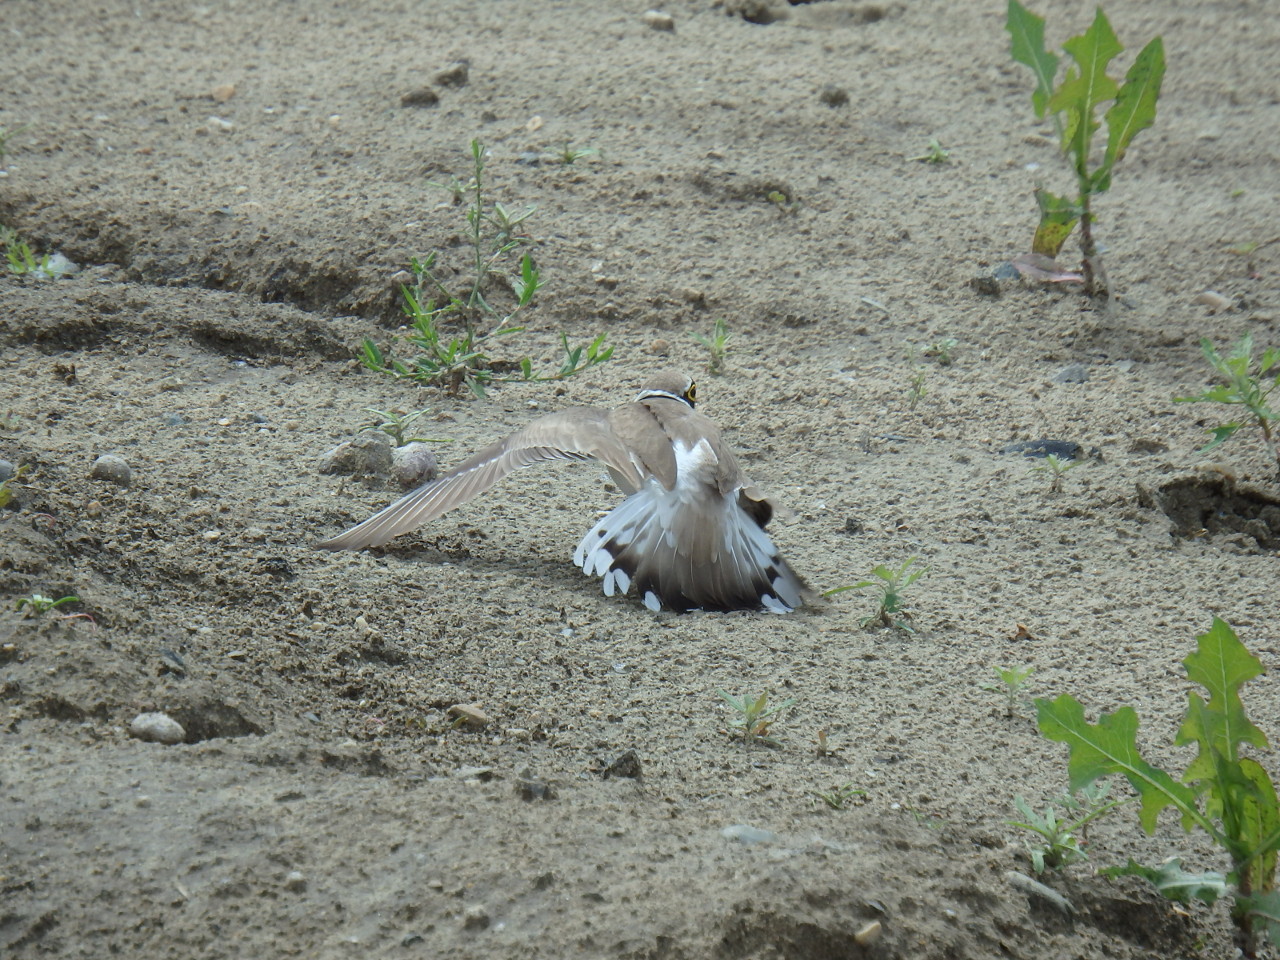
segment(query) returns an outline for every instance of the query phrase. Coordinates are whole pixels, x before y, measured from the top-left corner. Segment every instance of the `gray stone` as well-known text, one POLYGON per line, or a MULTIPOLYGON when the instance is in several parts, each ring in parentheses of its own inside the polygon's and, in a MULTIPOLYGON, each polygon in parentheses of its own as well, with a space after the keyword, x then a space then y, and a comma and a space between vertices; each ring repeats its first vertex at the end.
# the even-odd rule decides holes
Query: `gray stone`
POLYGON ((166 714, 157 712, 142 713, 134 718, 129 725, 129 732, 132 737, 145 741, 171 745, 183 742, 186 738, 186 731, 180 723, 166 714))
POLYGON ((126 487, 130 485, 132 476, 130 467, 124 459, 115 455, 102 455, 92 465, 90 476, 94 479, 105 480, 126 487))
POLYGON ((412 442, 391 450, 391 473, 402 488, 413 488, 435 479, 439 472, 438 465, 430 444, 422 442, 412 442))
POLYGON ((392 472, 392 457, 390 439, 384 434, 369 432, 344 442, 322 455, 318 464, 320 474, 333 474, 355 476, 371 475, 384 477, 392 472))
POLYGON ((1090 378, 1088 366, 1083 363, 1072 363, 1061 369, 1052 379, 1057 383, 1086 383, 1090 378))

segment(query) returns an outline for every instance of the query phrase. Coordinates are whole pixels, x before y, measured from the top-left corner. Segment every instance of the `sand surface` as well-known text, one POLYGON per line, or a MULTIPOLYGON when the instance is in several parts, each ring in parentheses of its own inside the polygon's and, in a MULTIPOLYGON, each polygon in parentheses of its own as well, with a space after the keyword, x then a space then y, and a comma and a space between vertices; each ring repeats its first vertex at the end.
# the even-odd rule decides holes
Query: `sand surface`
MULTIPOLYGON (((82 269, 57 281, 0 273, 0 458, 27 467, 0 522, 0 951, 8 958, 144 957, 1117 958, 1234 956, 1226 905, 1173 907, 1137 881, 1098 877, 1095 866, 1179 856, 1201 870, 1227 866, 1201 835, 1185 836, 1168 812, 1149 838, 1128 806, 1089 828, 1090 861, 1039 878, 1071 901, 1072 918, 1009 873, 1032 874, 1012 799, 1043 805, 1066 789, 1066 749, 1039 736, 1029 698, 1074 694, 1091 716, 1132 703, 1147 756, 1180 772, 1192 751, 1173 746, 1188 688, 1181 662, 1217 614, 1274 673, 1280 662, 1276 465, 1251 431, 1203 455, 1214 407, 1172 402, 1212 382, 1198 339, 1280 346, 1280 22, 1262 0, 1115 1, 1107 8, 1122 43, 1163 35, 1169 63, 1157 124, 1138 137, 1096 212, 1115 298, 1108 307, 1067 285, 982 280, 1030 246, 1038 183, 1065 191, 1067 170, 1030 108, 1031 74, 1010 59, 1000 2, 810 3, 762 25, 782 4, 675 0, 672 32, 651 27, 644 2, 0 2, 0 127, 13 131, 0 164, 0 223, 82 269), (670 364, 697 374, 701 409, 720 423, 750 476, 788 508, 769 529, 790 563, 820 592, 865 579, 876 564, 928 566, 905 596, 911 631, 862 626, 875 600, 854 590, 794 614, 652 614, 632 599, 608 598, 569 561, 579 536, 620 497, 593 464, 532 469, 379 552, 332 555, 313 547, 400 495, 393 480, 319 473, 321 455, 370 424, 367 408, 411 413, 446 467, 544 411, 629 400, 647 375, 670 364), (537 206, 523 228, 546 285, 494 357, 554 365, 563 331, 574 345, 607 333, 614 360, 564 383, 506 383, 482 401, 366 371, 354 358, 362 337, 399 353, 400 292, 411 259, 436 252, 443 282, 462 290, 469 270, 465 209, 429 182, 469 178, 473 138, 488 147, 487 188, 510 211, 537 206), (777 748, 735 742, 722 691, 796 701, 771 728, 777 748), (1045 439, 1080 445, 1060 491, 1010 444, 1045 439), (182 723, 186 742, 169 746, 130 737, 131 720, 154 710, 182 723), (1009 716, 992 668, 1034 667, 1009 716), (698 341, 720 317, 732 332, 721 376, 698 341), (38 617, 13 605, 31 593, 80 600, 38 617), (132 469, 128 487, 90 474, 108 453, 132 469), (914 162, 933 137, 950 152, 949 163, 914 162), (454 724, 456 704, 478 706, 488 725, 454 724), (858 789, 839 810, 818 795, 858 789), (950 338, 952 363, 929 349, 950 338)), ((1280 739, 1280 698, 1266 677, 1244 693, 1255 723, 1280 739)), ((1048 4, 1051 44, 1088 25, 1090 3, 1048 4)))

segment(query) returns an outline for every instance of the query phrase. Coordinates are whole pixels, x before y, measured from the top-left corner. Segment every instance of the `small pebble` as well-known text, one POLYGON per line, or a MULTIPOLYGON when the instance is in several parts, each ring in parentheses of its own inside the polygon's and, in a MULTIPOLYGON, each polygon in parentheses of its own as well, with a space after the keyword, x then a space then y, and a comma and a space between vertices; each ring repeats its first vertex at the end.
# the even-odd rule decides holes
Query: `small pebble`
POLYGON ((216 102, 220 103, 224 103, 231 99, 236 93, 236 85, 227 83, 216 86, 209 93, 210 98, 216 102))
POLYGON ((438 105, 440 96, 431 87, 423 87, 403 94, 400 99, 401 106, 408 107, 428 107, 438 105))
POLYGON ((11 462, 4 459, 0 459, 0 483, 12 478, 16 472, 16 466, 11 462))
POLYGON ((129 726, 129 732, 132 737, 149 742, 155 742, 172 745, 183 742, 186 737, 186 732, 182 725, 164 713, 152 712, 140 714, 132 720, 129 726))
POLYGON ((103 455, 96 460, 91 469, 90 478, 104 480, 123 486, 129 486, 131 482, 131 469, 123 458, 113 455, 103 455))
POLYGON ((487 928, 490 923, 490 917, 486 908, 482 905, 472 905, 465 909, 463 915, 463 929, 474 930, 487 928))
POLYGON ((1213 290, 1206 290, 1195 297, 1195 303, 1207 306, 1215 312, 1219 312, 1231 309, 1234 305, 1231 299, 1213 290))
POLYGON ((536 800, 555 800, 555 791, 550 783, 538 777, 529 769, 525 769, 518 775, 515 785, 516 792, 524 801, 529 802, 536 800))
POLYGON ((849 95, 846 89, 832 84, 826 84, 821 89, 819 93, 819 100, 824 104, 833 107, 840 107, 848 104, 850 99, 849 95))
POLYGON ((642 16, 643 22, 650 28, 656 31, 675 32, 675 22, 672 16, 662 11, 652 9, 645 12, 642 16))
POLYGON ((413 488, 434 479, 438 474, 438 463, 429 443, 422 442, 412 442, 391 450, 391 473, 402 488, 413 488))
POLYGON ((486 726, 492 721, 477 705, 455 704, 449 708, 447 712, 448 716, 461 720, 464 725, 481 728, 486 726))
POLYGON ((882 930, 882 924, 877 920, 873 920, 865 925, 856 932, 854 936, 855 942, 861 946, 865 946, 873 942, 880 937, 882 930))
POLYGON ((318 464, 320 474, 363 475, 387 476, 391 471, 392 459, 390 440, 383 434, 370 432, 344 442, 322 455, 318 464))
POLYGON ((465 60, 458 60, 436 73, 433 79, 434 83, 439 86, 460 87, 466 85, 469 80, 469 62, 465 60))
POLYGON ((778 839, 777 835, 770 831, 743 824, 736 824, 722 828, 721 835, 727 839, 747 845, 772 842, 778 839))
POLYGON ((284 882, 284 886, 287 891, 298 893, 305 891, 307 887, 307 881, 303 873, 295 870, 290 872, 286 877, 284 882))
POLYGON ((493 769, 490 767, 472 766, 463 766, 454 771, 454 776, 463 780, 477 780, 483 782, 487 782, 493 778, 493 769))
POLYGON ((671 342, 663 338, 658 338, 651 341, 646 350, 650 355, 662 357, 669 356, 671 349, 671 342))
POLYGON ((1072 363, 1063 368, 1052 378, 1055 383, 1084 383, 1089 381, 1090 377, 1088 366, 1082 363, 1072 363))

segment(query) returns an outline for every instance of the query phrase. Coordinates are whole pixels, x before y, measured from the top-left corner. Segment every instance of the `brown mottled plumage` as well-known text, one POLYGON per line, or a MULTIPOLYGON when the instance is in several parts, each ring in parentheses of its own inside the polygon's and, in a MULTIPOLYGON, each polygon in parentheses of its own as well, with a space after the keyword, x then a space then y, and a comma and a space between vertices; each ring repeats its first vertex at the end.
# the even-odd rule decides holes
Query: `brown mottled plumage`
POLYGON ((695 387, 689 376, 667 371, 648 382, 635 401, 610 410, 579 406, 538 418, 505 439, 486 447, 450 472, 422 486, 350 530, 318 545, 331 551, 379 546, 483 493, 514 470, 551 460, 599 460, 629 497, 586 533, 573 558, 586 574, 602 576, 605 595, 634 592, 648 608, 724 610, 762 608, 786 613, 803 602, 807 588, 781 557, 763 529, 774 512, 770 501, 746 482, 714 422, 694 409, 695 387))

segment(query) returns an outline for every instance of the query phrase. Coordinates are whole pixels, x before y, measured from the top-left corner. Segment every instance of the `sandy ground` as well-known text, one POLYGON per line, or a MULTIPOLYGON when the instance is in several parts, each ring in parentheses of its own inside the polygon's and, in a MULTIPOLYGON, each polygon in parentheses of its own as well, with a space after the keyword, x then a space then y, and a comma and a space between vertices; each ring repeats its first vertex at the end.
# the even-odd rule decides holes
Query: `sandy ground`
MULTIPOLYGON (((1275 466, 1252 434, 1201 455, 1214 408, 1171 402, 1210 383, 1198 338, 1278 345, 1280 178, 1280 24, 1262 0, 1114 1, 1107 10, 1122 42, 1163 34, 1170 64, 1156 126, 1139 136, 1097 212, 1116 298, 1108 309, 1068 285, 972 284, 1030 246, 1036 184, 1065 188, 1064 168, 1029 107, 1030 74, 1009 59, 1002 3, 810 3, 765 26, 759 4, 677 0, 670 32, 645 23, 646 2, 180 3, 50 5, 0 2, 0 126, 10 131, 0 184, 0 222, 83 269, 58 281, 0 274, 0 458, 27 467, 0 519, 0 948, 6 957, 849 957, 1233 957, 1226 906, 1173 908, 1139 883, 1093 872, 1131 856, 1222 869, 1218 854, 1167 816, 1148 838, 1124 808, 1089 829, 1090 861, 1040 878, 1074 906, 1070 917, 1009 873, 1031 874, 1012 798, 1043 804, 1066 789, 1066 749, 1039 736, 1028 698, 1073 693, 1092 715, 1133 703, 1149 756, 1180 770, 1190 751, 1172 746, 1188 688, 1179 662, 1218 614, 1274 672, 1280 660, 1275 466), (398 496, 390 479, 320 474, 320 456, 370 423, 366 408, 427 412, 417 425, 446 466, 544 411, 627 401, 647 374, 671 364, 698 374, 701 398, 755 479, 790 508, 771 528, 787 559, 820 591, 914 557, 930 571, 906 593, 913 632, 862 627, 875 601, 855 590, 794 614, 651 614, 632 599, 607 598, 568 561, 579 536, 618 498, 592 465, 533 470, 379 552, 330 556, 313 546, 398 496), (352 359, 363 336, 395 349, 399 285, 411 259, 436 251, 446 283, 464 284, 468 267, 463 210, 427 180, 468 179, 472 138, 488 145, 491 194, 512 210, 537 205, 525 226, 546 285, 500 358, 553 362, 562 329, 575 344, 607 332, 614 360, 564 384, 505 384, 481 401, 376 375, 352 359), (720 690, 796 701, 772 728, 777 748, 736 743, 720 690), (1060 493, 1009 444, 1044 439, 1081 445, 1060 493), (186 742, 167 746, 130 737, 131 720, 152 710, 181 722, 186 742), (697 341, 719 317, 733 333, 720 377, 697 341), (993 667, 1034 667, 1009 716, 993 667), (13 605, 31 593, 80 599, 39 617, 13 605), (128 461, 128 486, 90 475, 106 453, 128 461), (913 163, 933 137, 951 151, 948 164, 913 163), (455 725, 449 708, 477 704, 488 725, 455 725), (816 795, 860 789, 836 810, 816 795), (954 338, 949 366, 925 348, 954 338), (466 59, 465 84, 437 74, 466 59), (562 164, 564 148, 600 151, 562 164)), ((1245 690, 1253 720, 1280 738, 1280 700, 1266 677, 1245 690)), ((1091 4, 1048 3, 1051 44, 1088 24, 1091 4)))

